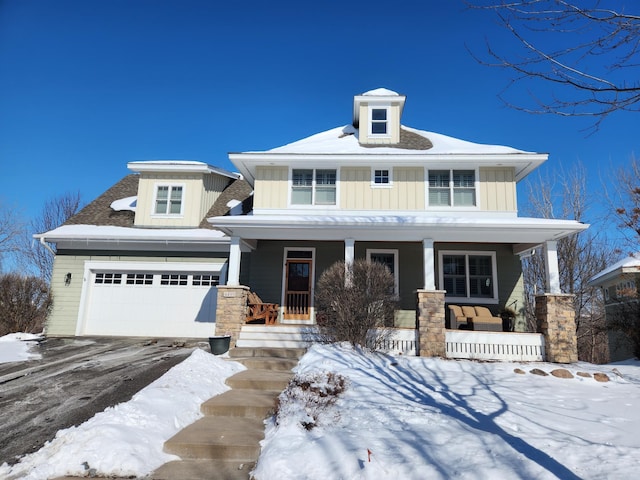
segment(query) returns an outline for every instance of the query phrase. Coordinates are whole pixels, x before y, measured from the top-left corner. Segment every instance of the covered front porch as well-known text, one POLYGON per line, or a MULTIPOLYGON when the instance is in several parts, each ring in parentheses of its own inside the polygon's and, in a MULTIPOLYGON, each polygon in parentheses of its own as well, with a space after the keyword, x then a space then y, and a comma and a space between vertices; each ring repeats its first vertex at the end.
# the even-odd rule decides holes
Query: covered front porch
POLYGON ((538 319, 539 332, 545 336, 547 357, 560 361, 574 361, 570 345, 557 356, 546 338, 557 337, 556 327, 567 333, 575 330, 573 319, 568 317, 571 308, 560 308, 564 303, 555 299, 567 297, 560 291, 556 239, 586 228, 577 222, 556 220, 479 218, 472 221, 438 217, 312 217, 278 218, 278 228, 274 228, 275 219, 262 215, 251 217, 219 217, 209 220, 231 237, 227 285, 219 287, 217 330, 231 333, 235 344, 244 323, 249 289, 258 293, 263 301, 279 305, 277 324, 315 325, 314 286, 319 275, 335 261, 352 262, 359 257, 387 264, 396 278, 396 287, 401 306, 394 326, 407 328, 416 334, 416 354, 447 356, 448 304, 484 305, 496 316, 503 307, 515 305, 522 320, 524 303, 520 256, 529 254, 535 248, 544 256, 547 274, 546 293, 541 295, 538 319), (251 253, 243 258, 240 247, 251 246, 251 253), (234 314, 230 309, 232 304, 236 305, 234 314))

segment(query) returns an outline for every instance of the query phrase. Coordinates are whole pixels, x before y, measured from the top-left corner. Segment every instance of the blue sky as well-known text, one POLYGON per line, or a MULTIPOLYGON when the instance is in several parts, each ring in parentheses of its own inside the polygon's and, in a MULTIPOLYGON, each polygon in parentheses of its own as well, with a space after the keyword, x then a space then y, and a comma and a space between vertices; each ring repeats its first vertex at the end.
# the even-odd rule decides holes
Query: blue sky
MULTIPOLYGON (((508 38, 489 13, 466 10, 462 1, 403 1, 243 2, 135 0, 1 0, 0 5, 0 194, 3 205, 19 209, 26 218, 38 214, 46 200, 66 192, 79 191, 86 202, 95 198, 127 173, 126 163, 135 160, 170 159, 198 160, 232 170, 226 153, 273 148, 351 121, 353 96, 381 86, 407 95, 403 124, 476 142, 507 145, 526 150, 551 153, 543 172, 582 161, 589 169, 591 188, 597 191, 611 170, 628 163, 633 153, 638 153, 638 115, 614 113, 593 136, 585 136, 591 120, 532 115, 506 108, 497 96, 510 80, 510 72, 479 65, 467 51, 467 47, 482 55, 486 38, 510 52, 508 38)), ((520 199, 526 197, 526 188, 520 188, 520 199)), ((513 95, 527 95, 523 88, 513 95)))

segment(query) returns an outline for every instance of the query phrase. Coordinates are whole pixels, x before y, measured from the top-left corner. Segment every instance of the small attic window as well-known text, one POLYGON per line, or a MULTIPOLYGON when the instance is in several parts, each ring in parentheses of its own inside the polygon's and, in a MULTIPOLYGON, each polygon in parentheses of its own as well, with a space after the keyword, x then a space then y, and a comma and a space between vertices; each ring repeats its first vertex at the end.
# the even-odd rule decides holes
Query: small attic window
POLYGON ((386 135, 388 132, 387 124, 388 114, 388 108, 371 108, 371 135, 386 135))

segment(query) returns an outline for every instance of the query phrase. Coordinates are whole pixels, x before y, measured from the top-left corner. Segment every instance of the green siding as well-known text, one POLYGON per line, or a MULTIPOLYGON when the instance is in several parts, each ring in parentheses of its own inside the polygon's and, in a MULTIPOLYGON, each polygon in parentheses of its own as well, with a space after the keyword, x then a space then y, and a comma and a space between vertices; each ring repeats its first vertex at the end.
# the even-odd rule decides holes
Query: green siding
POLYGON ((45 333, 51 336, 75 336, 78 318, 83 284, 84 266, 86 261, 137 262, 167 262, 167 264, 178 262, 188 263, 223 262, 227 260, 227 256, 218 252, 204 253, 180 253, 180 256, 170 256, 166 253, 154 252, 120 252, 116 255, 111 255, 98 251, 82 251, 60 250, 56 256, 51 281, 51 286, 54 302, 52 310, 47 319, 45 333), (65 285, 64 280, 67 273, 71 273, 71 281, 69 285, 65 285))

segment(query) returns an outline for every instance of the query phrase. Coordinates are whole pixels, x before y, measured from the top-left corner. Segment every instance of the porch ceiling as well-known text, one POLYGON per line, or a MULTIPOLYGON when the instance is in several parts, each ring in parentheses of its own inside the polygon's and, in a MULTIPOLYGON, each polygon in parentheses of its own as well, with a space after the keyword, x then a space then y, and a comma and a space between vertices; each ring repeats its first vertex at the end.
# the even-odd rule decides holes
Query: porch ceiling
POLYGON ((589 225, 570 220, 564 220, 529 218, 472 218, 452 217, 386 216, 377 215, 367 216, 321 216, 253 215, 254 216, 216 217, 207 219, 213 226, 228 235, 248 239, 341 241, 348 238, 357 241, 384 241, 419 242, 426 238, 439 242, 509 243, 516 244, 538 244, 551 240, 555 240, 586 229, 589 225))

